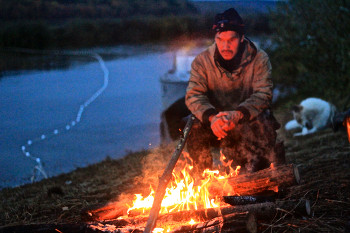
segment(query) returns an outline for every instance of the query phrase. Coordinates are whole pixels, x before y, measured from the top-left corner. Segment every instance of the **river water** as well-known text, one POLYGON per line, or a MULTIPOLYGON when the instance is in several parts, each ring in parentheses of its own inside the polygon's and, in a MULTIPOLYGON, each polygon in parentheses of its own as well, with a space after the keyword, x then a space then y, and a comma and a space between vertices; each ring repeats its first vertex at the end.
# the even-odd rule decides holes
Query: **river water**
POLYGON ((26 156, 22 149, 30 153, 31 157, 40 158, 46 173, 50 177, 98 162, 108 157, 115 159, 123 157, 128 151, 135 151, 152 148, 160 143, 159 123, 162 109, 161 100, 160 76, 172 68, 173 52, 150 52, 150 53, 107 61, 105 65, 109 71, 109 81, 105 90, 92 102, 85 108, 81 116, 80 122, 75 122, 81 105, 102 87, 104 83, 104 74, 98 61, 72 66, 67 69, 58 69, 47 71, 24 72, 14 75, 8 75, 0 79, 0 139, 0 188, 17 186, 22 184, 29 183, 35 167, 38 163, 26 156))

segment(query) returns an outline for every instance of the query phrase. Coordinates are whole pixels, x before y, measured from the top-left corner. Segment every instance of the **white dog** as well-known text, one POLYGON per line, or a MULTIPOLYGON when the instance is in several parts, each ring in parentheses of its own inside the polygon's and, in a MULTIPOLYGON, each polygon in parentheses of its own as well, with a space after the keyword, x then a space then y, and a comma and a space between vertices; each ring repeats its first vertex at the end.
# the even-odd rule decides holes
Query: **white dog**
POLYGON ((292 134, 295 136, 310 134, 315 132, 332 126, 333 123, 332 120, 337 111, 336 107, 332 104, 328 102, 318 98, 308 98, 304 100, 298 105, 293 106, 293 114, 294 120, 289 121, 285 126, 286 130, 298 129, 302 129, 302 132, 292 134))

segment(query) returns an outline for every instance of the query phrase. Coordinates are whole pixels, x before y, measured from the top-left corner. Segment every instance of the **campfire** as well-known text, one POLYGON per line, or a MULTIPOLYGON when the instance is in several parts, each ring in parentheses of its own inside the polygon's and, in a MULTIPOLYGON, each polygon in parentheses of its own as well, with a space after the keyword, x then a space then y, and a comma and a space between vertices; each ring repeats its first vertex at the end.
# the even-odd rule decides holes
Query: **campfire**
POLYGON ((150 195, 145 198, 138 193, 132 206, 126 208, 125 203, 112 203, 102 206, 89 207, 82 210, 81 215, 83 221, 104 221, 102 222, 93 222, 88 226, 95 231, 106 232, 143 232, 147 233, 170 232, 201 232, 205 233, 214 232, 257 232, 259 227, 258 220, 277 217, 279 209, 291 214, 310 215, 310 203, 306 200, 299 200, 277 201, 278 196, 284 188, 291 186, 300 182, 298 169, 293 164, 276 166, 272 163, 270 168, 251 173, 239 175, 240 166, 235 169, 231 168, 231 161, 225 162, 225 156, 221 153, 220 159, 223 166, 214 171, 205 170, 200 178, 191 176, 192 161, 189 155, 183 152, 183 149, 193 123, 194 116, 191 116, 188 120, 183 132, 183 136, 180 140, 168 164, 159 180, 158 187, 155 193, 152 188, 150 195), (181 153, 185 159, 178 161, 181 153), (229 168, 228 175, 224 172, 229 168))
MULTIPOLYGON (((238 166, 235 170, 230 167, 230 174, 223 173, 218 170, 211 171, 207 169, 204 171, 200 180, 195 180, 191 175, 192 165, 192 161, 187 152, 184 152, 185 161, 179 161, 176 168, 178 172, 174 171, 172 174, 172 181, 166 191, 161 206, 160 214, 164 214, 188 210, 193 210, 213 208, 220 206, 220 197, 221 196, 234 194, 234 191, 231 186, 227 183, 227 179, 238 175, 240 167, 238 166), (209 190, 213 191, 214 186, 218 187, 214 195, 209 192, 209 190), (217 192, 222 193, 219 197, 217 192)), ((154 191, 151 186, 151 192, 148 197, 144 197, 140 194, 135 195, 136 198, 132 207, 127 210, 129 215, 136 211, 144 214, 150 211, 154 200, 154 191)), ((231 162, 227 163, 223 162, 225 160, 225 156, 221 153, 221 160, 224 166, 229 166, 231 162)))
MULTIPOLYGON (((310 215, 310 207, 307 200, 297 200, 279 201, 278 199, 283 193, 284 189, 300 182, 298 170, 293 164, 276 166, 271 164, 270 168, 249 174, 238 175, 241 167, 231 168, 231 161, 226 162, 225 156, 221 152, 220 163, 217 170, 205 170, 201 177, 194 178, 191 174, 192 166, 192 161, 187 152, 182 152, 183 159, 178 161, 172 175, 171 181, 167 187, 161 205, 156 225, 152 232, 256 232, 259 227, 258 220, 276 217, 280 210, 285 210, 292 214, 297 213, 301 215, 310 215)), ((155 190, 150 186, 150 194, 144 198, 141 194, 136 194, 133 204, 129 206, 125 203, 109 203, 105 205, 91 206, 82 210, 81 215, 82 220, 88 222, 91 229, 102 232, 144 232, 147 221, 150 215, 150 211, 155 198, 155 190)))

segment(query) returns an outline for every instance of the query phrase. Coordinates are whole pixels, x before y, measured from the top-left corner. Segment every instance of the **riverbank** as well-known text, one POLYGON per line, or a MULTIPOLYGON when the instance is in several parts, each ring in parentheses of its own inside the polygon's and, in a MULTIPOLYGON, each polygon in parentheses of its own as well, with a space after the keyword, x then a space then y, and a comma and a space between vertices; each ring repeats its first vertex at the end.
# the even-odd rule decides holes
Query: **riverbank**
MULTIPOLYGON (((1 225, 0 232, 6 232, 7 226, 21 226, 31 224, 56 224, 57 230, 61 224, 81 224, 80 215, 80 209, 93 204, 120 201, 127 203, 132 200, 134 194, 139 193, 146 195, 149 191, 149 184, 157 185, 158 178, 167 163, 176 143, 164 148, 159 148, 131 153, 120 159, 107 159, 99 163, 83 168, 76 169, 72 172, 38 182, 14 188, 8 188, 0 191, 0 196, 3 202, 0 208, 0 219, 1 225)), ((288 189, 288 195, 283 199, 310 199, 312 214, 309 218, 289 218, 289 213, 284 213, 285 217, 278 219, 272 219, 268 222, 260 222, 260 233, 267 229, 271 232, 293 231, 302 232, 346 232, 349 228, 350 198, 350 182, 348 178, 350 171, 350 148, 345 131, 335 133, 330 130, 325 130, 310 135, 294 138, 282 128, 278 132, 279 139, 284 140, 287 162, 297 165, 301 178, 301 183, 288 189)), ((292 117, 285 108, 281 107, 275 110, 276 119, 283 124, 292 117)))

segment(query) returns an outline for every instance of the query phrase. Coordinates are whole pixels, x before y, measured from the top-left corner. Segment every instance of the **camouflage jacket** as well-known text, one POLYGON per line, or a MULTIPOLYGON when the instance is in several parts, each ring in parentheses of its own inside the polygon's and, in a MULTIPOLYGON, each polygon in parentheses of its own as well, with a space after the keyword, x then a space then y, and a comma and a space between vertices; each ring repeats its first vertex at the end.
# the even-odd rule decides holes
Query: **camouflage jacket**
POLYGON ((272 99, 272 90, 273 84, 271 78, 271 66, 269 58, 267 54, 248 39, 244 38, 244 45, 245 47, 240 65, 231 73, 221 67, 214 57, 216 47, 215 43, 207 49, 199 54, 194 60, 191 65, 191 70, 189 82, 186 92, 186 104, 189 110, 202 122, 206 124, 209 123, 209 116, 216 112, 223 111, 237 110, 242 112, 244 116, 240 123, 249 121, 253 119, 266 109, 270 108, 272 99))

